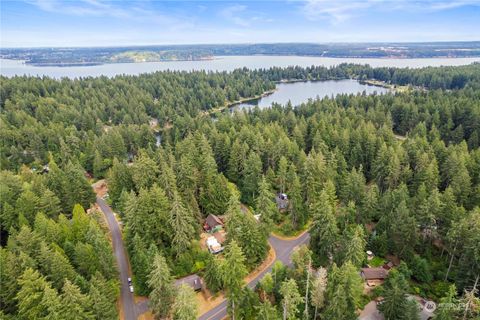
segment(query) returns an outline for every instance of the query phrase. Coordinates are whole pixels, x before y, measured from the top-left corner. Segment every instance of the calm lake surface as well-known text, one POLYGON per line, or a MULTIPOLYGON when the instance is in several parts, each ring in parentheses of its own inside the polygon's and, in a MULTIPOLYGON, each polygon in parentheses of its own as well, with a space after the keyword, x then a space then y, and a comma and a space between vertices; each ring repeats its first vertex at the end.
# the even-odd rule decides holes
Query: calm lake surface
POLYGON ((374 67, 405 67, 416 68, 428 66, 434 66, 447 65, 451 66, 458 65, 465 65, 476 61, 480 61, 480 58, 441 58, 409 59, 354 59, 315 57, 285 56, 218 56, 214 60, 202 61, 177 61, 161 62, 127 63, 108 64, 93 66, 65 67, 38 67, 24 64, 22 61, 14 60, 0 59, 0 74, 9 77, 17 75, 49 76, 57 78, 66 77, 73 78, 93 76, 113 76, 121 74, 135 75, 143 73, 166 70, 174 70, 187 71, 196 70, 219 71, 230 71, 237 68, 246 67, 250 69, 267 68, 274 67, 301 66, 322 65, 327 67, 337 65, 344 62, 362 64, 368 64, 374 67))
POLYGON ((368 85, 359 83, 358 81, 349 79, 350 80, 341 80, 335 81, 331 80, 327 81, 311 81, 305 82, 283 83, 277 84, 276 91, 272 94, 259 99, 250 101, 232 106, 230 110, 236 110, 249 109, 258 106, 261 108, 270 107, 274 102, 284 105, 290 101, 293 106, 298 105, 307 101, 318 97, 322 98, 326 96, 330 97, 339 94, 357 94, 365 91, 368 94, 382 94, 390 91, 390 89, 381 87, 368 85))

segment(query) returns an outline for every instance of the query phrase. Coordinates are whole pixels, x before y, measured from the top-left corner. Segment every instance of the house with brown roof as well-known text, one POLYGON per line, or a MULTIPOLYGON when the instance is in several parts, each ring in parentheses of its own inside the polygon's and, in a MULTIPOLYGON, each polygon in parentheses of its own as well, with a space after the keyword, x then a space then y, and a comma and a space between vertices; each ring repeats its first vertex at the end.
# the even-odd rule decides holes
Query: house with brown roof
POLYGON ((366 281, 366 285, 369 287, 374 287, 378 285, 383 283, 384 279, 388 276, 388 270, 385 269, 381 267, 376 267, 374 268, 362 268, 360 274, 362 278, 366 281))
POLYGON ((209 214, 205 220, 203 227, 206 232, 211 232, 216 229, 220 229, 223 228, 224 223, 223 222, 218 216, 211 214, 209 214))
POLYGON ((192 274, 183 278, 177 279, 174 284, 178 287, 179 287, 183 284, 185 284, 189 286, 195 291, 199 291, 203 289, 203 282, 201 278, 196 274, 192 274))
POLYGON ((362 268, 360 274, 363 279, 368 281, 369 280, 384 280, 388 275, 388 271, 385 269, 381 267, 376 267, 374 268, 362 268))

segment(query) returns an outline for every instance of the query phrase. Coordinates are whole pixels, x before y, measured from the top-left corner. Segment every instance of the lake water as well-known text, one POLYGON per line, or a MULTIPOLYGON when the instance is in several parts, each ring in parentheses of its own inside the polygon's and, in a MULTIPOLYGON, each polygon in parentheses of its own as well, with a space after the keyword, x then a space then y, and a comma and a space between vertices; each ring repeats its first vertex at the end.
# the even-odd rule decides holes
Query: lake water
POLYGON ((452 66, 469 64, 476 61, 480 61, 480 58, 436 58, 414 59, 371 59, 310 57, 290 56, 221 56, 209 61, 175 61, 161 62, 127 63, 108 64, 93 66, 61 67, 38 67, 25 64, 21 61, 15 60, 0 59, 0 74, 9 77, 20 75, 48 76, 57 78, 66 77, 74 78, 92 76, 113 76, 121 74, 134 75, 156 71, 171 70, 189 71, 194 70, 221 71, 230 71, 237 68, 247 67, 251 69, 292 66, 296 65, 304 67, 314 65, 332 66, 345 63, 369 64, 373 67, 405 67, 416 68, 428 66, 436 66, 447 65, 452 66))
POLYGON ((284 105, 290 101, 293 106, 295 106, 307 101, 318 97, 322 98, 326 96, 330 97, 339 94, 356 94, 364 92, 367 94, 381 94, 390 92, 390 89, 381 87, 368 85, 359 83, 358 81, 349 79, 350 80, 309 81, 305 82, 283 83, 277 84, 276 91, 272 94, 259 99, 235 105, 231 107, 231 111, 236 110, 249 109, 258 106, 261 108, 270 107, 274 102, 284 105))

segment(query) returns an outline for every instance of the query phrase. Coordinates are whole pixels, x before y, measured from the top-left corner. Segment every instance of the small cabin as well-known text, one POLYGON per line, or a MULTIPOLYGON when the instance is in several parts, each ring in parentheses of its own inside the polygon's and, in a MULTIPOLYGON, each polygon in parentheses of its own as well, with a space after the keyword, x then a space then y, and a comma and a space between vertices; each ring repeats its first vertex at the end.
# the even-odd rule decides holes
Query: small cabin
POLYGON ((176 280, 175 283, 176 286, 179 287, 183 284, 185 284, 189 286, 195 291, 201 291, 203 288, 203 282, 201 278, 196 274, 193 274, 176 280))
POLYGON ((222 220, 217 216, 212 214, 209 214, 205 220, 203 227, 206 232, 213 232, 217 230, 222 229, 224 224, 222 220))
POLYGON ((374 268, 362 268, 360 273, 362 278, 365 280, 384 280, 388 275, 388 271, 385 269, 381 267, 378 267, 374 268))

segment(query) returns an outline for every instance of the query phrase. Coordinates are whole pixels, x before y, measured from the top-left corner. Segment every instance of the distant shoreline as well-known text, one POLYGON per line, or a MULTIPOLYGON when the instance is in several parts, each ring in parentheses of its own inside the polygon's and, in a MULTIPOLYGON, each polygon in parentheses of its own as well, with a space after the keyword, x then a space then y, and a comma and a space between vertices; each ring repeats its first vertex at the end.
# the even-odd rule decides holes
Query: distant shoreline
POLYGON ((294 57, 317 58, 340 59, 353 59, 376 60, 409 60, 416 59, 420 60, 427 59, 471 59, 480 58, 480 55, 454 56, 449 55, 445 56, 418 57, 398 56, 381 56, 377 57, 371 56, 348 56, 310 55, 286 54, 248 54, 242 55, 236 54, 234 55, 226 55, 210 56, 202 58, 188 59, 163 59, 144 61, 105 61, 97 62, 93 61, 87 62, 32 62, 27 60, 0 56, 0 59, 21 62, 26 65, 36 67, 84 67, 119 64, 130 63, 138 64, 149 63, 176 62, 197 62, 206 61, 221 60, 227 57, 294 57))

